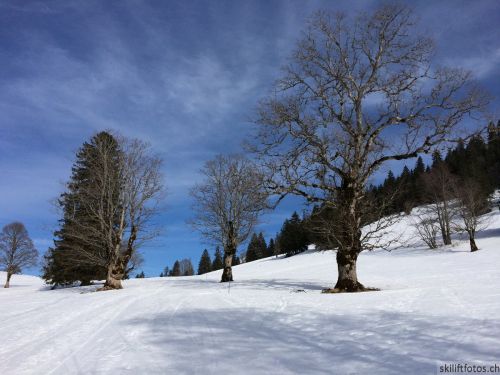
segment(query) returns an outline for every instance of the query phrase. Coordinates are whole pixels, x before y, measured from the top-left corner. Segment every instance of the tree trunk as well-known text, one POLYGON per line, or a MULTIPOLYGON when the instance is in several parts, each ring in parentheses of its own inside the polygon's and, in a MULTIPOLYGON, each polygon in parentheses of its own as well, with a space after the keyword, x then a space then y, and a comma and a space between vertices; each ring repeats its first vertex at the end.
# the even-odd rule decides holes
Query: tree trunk
POLYGON ((350 251, 344 250, 339 249, 336 256, 338 269, 338 277, 337 282, 334 288, 334 291, 339 292, 356 292, 365 290, 365 287, 358 281, 357 276, 356 266, 357 258, 358 254, 354 251, 350 251))
POLYGON ((130 259, 134 250, 134 243, 136 239, 137 235, 137 227, 133 225, 131 229, 131 234, 128 240, 127 244, 127 248, 125 252, 121 254, 118 258, 108 269, 106 281, 104 285, 103 290, 119 289, 123 289, 122 282, 126 274, 126 270, 130 259))
POLYGON ((224 267, 221 279, 221 282, 229 282, 233 281, 232 270, 232 266, 233 252, 229 252, 225 251, 224 254, 224 267))
POLYGON ((6 282, 4 286, 4 288, 9 288, 10 286, 10 281, 12 274, 13 273, 7 272, 7 277, 6 282))
POLYGON ((229 220, 228 225, 228 239, 227 244, 224 249, 224 267, 221 279, 221 282, 229 282, 233 281, 232 270, 232 261, 233 257, 236 253, 237 247, 237 243, 235 239, 236 237, 234 229, 233 222, 229 220))
POLYGON ((326 290, 323 292, 355 292, 367 290, 364 286, 358 282, 356 268, 357 259, 362 250, 361 237, 362 236, 359 204, 362 194, 353 184, 350 180, 343 181, 343 188, 339 196, 339 202, 341 202, 340 210, 339 225, 336 229, 340 239, 336 257, 338 269, 338 277, 337 282, 333 290, 326 290))
POLYGON ((475 240, 473 236, 469 236, 469 240, 470 244, 471 252, 474 252, 479 250, 476 244, 475 240))
POLYGON ((103 290, 118 289, 123 289, 121 282, 124 276, 125 272, 125 268, 123 264, 123 260, 120 258, 112 265, 108 269, 108 271, 105 284, 104 285, 103 290))

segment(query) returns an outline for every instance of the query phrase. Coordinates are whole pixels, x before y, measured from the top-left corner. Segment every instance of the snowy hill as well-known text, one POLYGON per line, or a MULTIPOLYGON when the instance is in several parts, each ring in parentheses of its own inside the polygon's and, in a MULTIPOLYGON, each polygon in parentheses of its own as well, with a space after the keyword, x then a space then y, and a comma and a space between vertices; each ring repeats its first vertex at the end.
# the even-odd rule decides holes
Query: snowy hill
MULTIPOLYGON (((331 252, 307 252, 291 258, 270 258, 234 267, 236 281, 230 285, 218 283, 221 271, 194 277, 138 279, 126 281, 124 290, 92 293, 96 286, 49 291, 37 277, 14 275, 11 289, 0 289, 0 374, 7 374, 237 374, 435 374, 438 362, 500 361, 500 214, 496 210, 490 216, 489 227, 479 233, 477 242, 481 250, 475 253, 468 252, 468 242, 456 240, 454 246, 433 251, 414 246, 389 252, 377 251, 360 255, 358 269, 360 281, 367 286, 382 288, 379 292, 332 295, 320 294, 322 288, 332 286, 336 279, 335 253, 331 252)), ((394 229, 412 240, 411 217, 397 224, 394 229)), ((0 282, 4 282, 6 274, 0 273, 0 282)))

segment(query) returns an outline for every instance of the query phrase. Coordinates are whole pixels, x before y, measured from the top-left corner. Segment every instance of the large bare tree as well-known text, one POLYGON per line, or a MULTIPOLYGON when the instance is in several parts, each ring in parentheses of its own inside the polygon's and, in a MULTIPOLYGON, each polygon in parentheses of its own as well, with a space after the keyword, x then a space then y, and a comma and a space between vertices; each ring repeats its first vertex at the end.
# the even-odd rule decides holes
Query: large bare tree
POLYGON ((277 194, 294 194, 304 197, 310 202, 336 208, 341 217, 335 240, 339 245, 337 253, 338 278, 333 292, 354 292, 366 289, 358 280, 356 266, 358 255, 370 245, 373 236, 363 235, 362 230, 367 212, 366 185, 375 172, 387 162, 409 159, 428 152, 443 142, 453 141, 463 119, 486 105, 487 99, 471 80, 471 74, 465 70, 430 66, 433 44, 430 39, 419 36, 411 10, 401 5, 388 5, 379 8, 370 14, 363 13, 354 18, 321 10, 311 18, 307 32, 299 42, 281 79, 277 81, 272 95, 262 101, 257 122, 257 141, 253 149, 261 159, 269 177, 268 187, 277 194))
POLYGON ((191 191, 194 202, 193 208, 195 216, 191 223, 209 241, 222 246, 224 250, 224 267, 221 282, 233 281, 232 268, 232 260, 236 253, 238 245, 245 241, 251 233, 258 221, 259 216, 267 206, 267 195, 263 188, 263 176, 254 164, 249 160, 237 155, 225 156, 220 155, 207 162, 201 171, 204 177, 204 181, 194 186, 191 191))
POLYGON ((9 288, 12 275, 21 272, 23 268, 37 265, 38 253, 24 225, 19 222, 14 222, 5 226, 4 226, 0 235, 0 269, 6 271, 6 282, 3 288, 9 288))

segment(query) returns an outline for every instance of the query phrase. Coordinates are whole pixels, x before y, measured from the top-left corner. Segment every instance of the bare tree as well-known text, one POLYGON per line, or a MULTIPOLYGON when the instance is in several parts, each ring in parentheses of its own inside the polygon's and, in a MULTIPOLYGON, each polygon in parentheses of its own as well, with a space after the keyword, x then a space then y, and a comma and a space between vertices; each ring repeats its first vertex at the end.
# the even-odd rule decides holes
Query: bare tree
POLYGON ((190 222, 209 241, 222 246, 224 250, 224 269, 222 275, 221 282, 233 281, 232 270, 232 261, 238 246, 248 238, 258 221, 258 217, 267 206, 267 196, 262 185, 262 175, 253 163, 241 156, 234 155, 228 156, 219 155, 214 159, 207 162, 201 171, 205 179, 203 183, 195 185, 191 191, 194 203, 195 218, 190 222))
POLYGON ((20 273, 24 267, 36 266, 38 258, 38 252, 34 246, 32 241, 24 225, 19 222, 14 222, 3 227, 2 231, 0 234, 0 268, 7 272, 6 282, 3 288, 9 288, 10 284, 10 280, 13 274, 20 273))
POLYGON ((163 177, 160 171, 162 160, 151 153, 149 144, 136 139, 128 140, 122 137, 120 142, 124 155, 121 173, 123 184, 118 205, 120 212, 120 225, 116 232, 117 238, 120 242, 125 241, 126 245, 126 250, 120 253, 119 246, 115 247, 112 255, 105 286, 112 289, 121 288, 121 283, 129 262, 137 248, 147 241, 158 235, 158 228, 152 225, 152 218, 159 212, 160 202, 164 195, 163 177))
POLYGON ((419 236, 430 249, 437 249, 438 247, 436 238, 439 231, 440 231, 440 227, 438 223, 438 219, 427 212, 421 215, 417 215, 413 225, 417 232, 419 236))
POLYGON ((187 259, 183 259, 179 262, 180 270, 180 276, 190 276, 194 275, 194 269, 191 260, 186 258, 187 259))
POLYGON ((451 240, 452 222, 456 214, 456 206, 452 203, 456 193, 457 177, 453 176, 444 163, 440 162, 437 166, 434 167, 430 173, 424 175, 424 183, 427 195, 432 203, 427 206, 427 215, 431 217, 435 217, 439 226, 444 245, 451 245, 451 240))
POLYGON ((431 68, 430 61, 433 43, 416 32, 411 11, 402 5, 388 5, 380 8, 372 14, 362 14, 351 21, 344 15, 322 11, 312 17, 306 34, 298 44, 284 75, 276 84, 274 93, 261 103, 257 121, 258 129, 253 147, 268 175, 268 187, 278 195, 294 194, 304 197, 310 202, 336 207, 341 216, 340 225, 336 235, 339 245, 337 253, 338 279, 333 291, 360 291, 366 288, 358 281, 356 266, 358 255, 370 245, 373 236, 380 236, 377 230, 370 231, 372 235, 363 236, 362 227, 365 222, 366 186, 369 179, 387 161, 409 159, 428 152, 441 143, 455 140, 454 132, 459 130, 462 119, 487 105, 487 99, 472 82, 470 73, 459 69, 431 68))
POLYGON ((489 203, 487 195, 478 183, 471 179, 467 179, 458 186, 456 192, 458 204, 458 215, 461 220, 455 223, 455 227, 458 231, 462 231, 468 234, 470 244, 471 252, 479 250, 475 241, 475 237, 477 230, 485 226, 487 219, 484 215, 489 209, 489 203))

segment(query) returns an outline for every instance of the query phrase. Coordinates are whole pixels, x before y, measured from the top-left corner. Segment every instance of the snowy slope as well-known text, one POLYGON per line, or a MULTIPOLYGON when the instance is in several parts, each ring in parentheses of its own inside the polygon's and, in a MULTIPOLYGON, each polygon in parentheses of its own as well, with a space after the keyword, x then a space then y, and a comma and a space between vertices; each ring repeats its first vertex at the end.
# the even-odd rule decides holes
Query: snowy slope
MULTIPOLYGON (((380 292, 333 295, 320 294, 322 287, 331 287, 336 278, 335 254, 331 252, 309 252, 290 258, 270 258, 235 267, 234 274, 237 281, 230 285, 218 283, 219 272, 197 277, 126 280, 124 290, 93 293, 94 287, 49 291, 37 277, 14 275, 11 289, 0 289, 0 374, 262 374, 435 374, 438 361, 500 361, 500 215, 497 210, 490 215, 489 227, 478 235, 479 253, 468 253, 468 242, 456 240, 454 246, 434 251, 413 247, 388 252, 380 251, 362 254, 359 260, 359 276, 364 285, 381 288, 380 292)), ((406 218, 394 227, 395 231, 404 231, 408 239, 412 239, 411 218, 406 218)), ((6 274, 0 273, 0 283, 4 282, 6 274)))

